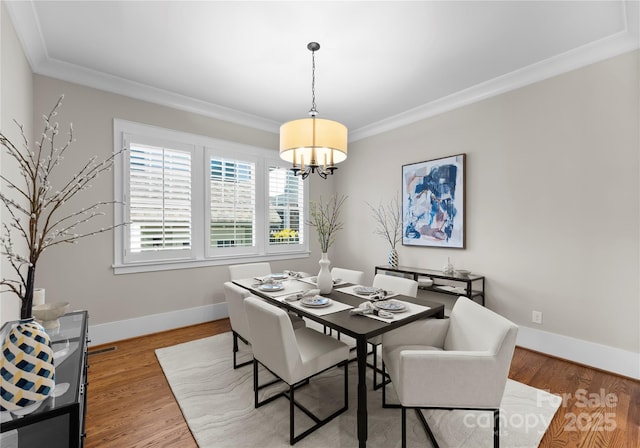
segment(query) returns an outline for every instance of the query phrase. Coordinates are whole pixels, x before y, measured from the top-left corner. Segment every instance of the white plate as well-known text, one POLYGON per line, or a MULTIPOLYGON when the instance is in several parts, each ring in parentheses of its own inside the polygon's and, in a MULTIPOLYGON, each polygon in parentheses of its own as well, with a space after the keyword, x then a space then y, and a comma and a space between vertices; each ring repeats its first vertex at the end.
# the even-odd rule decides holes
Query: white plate
POLYGON ((354 288, 354 292, 357 294, 364 295, 372 295, 378 292, 380 288, 359 286, 354 288))
POLYGON ((271 292, 275 291, 279 291, 284 289, 284 286, 280 283, 267 283, 260 285, 259 289, 263 291, 271 292))
POLYGON ((269 275, 271 278, 277 280, 281 280, 287 278, 287 275, 283 273, 273 273, 269 275))
POLYGON ((331 300, 325 297, 319 296, 313 297, 306 297, 300 300, 300 301, 303 306, 319 308, 320 307, 325 307, 331 305, 331 300))
POLYGON ((395 301, 381 301, 374 303, 375 307, 382 310, 392 312, 400 312, 406 310, 406 305, 402 303, 395 301))

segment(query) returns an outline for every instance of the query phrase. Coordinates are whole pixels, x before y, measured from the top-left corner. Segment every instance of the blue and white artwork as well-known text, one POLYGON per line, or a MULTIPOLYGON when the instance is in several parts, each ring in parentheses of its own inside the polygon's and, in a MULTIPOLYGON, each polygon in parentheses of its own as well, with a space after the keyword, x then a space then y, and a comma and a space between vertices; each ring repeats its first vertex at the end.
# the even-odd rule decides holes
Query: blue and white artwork
POLYGON ((453 248, 465 248, 464 205, 465 153, 453 156, 406 165, 402 167, 403 221, 403 245, 431 246, 453 248))

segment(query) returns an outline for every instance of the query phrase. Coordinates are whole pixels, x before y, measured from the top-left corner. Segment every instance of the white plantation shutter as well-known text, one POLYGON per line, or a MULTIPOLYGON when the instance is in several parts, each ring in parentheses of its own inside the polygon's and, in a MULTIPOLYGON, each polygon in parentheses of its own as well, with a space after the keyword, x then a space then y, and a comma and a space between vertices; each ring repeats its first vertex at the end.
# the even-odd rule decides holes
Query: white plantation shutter
POLYGON ((132 254, 144 252, 167 251, 190 249, 192 229, 191 218, 191 152, 163 147, 131 143, 129 147, 129 206, 130 250, 132 254))
POLYGON ((217 157, 211 157, 210 162, 210 248, 239 247, 253 247, 256 243, 256 168, 255 163, 217 157))
POLYGON ((292 171, 283 167, 269 166, 269 245, 273 246, 282 245, 300 245, 304 240, 304 222, 302 218, 304 214, 304 186, 301 177, 294 175, 292 171))
POLYGON ((124 147, 128 150, 116 159, 114 167, 115 195, 114 220, 115 228, 114 270, 115 274, 177 269, 247 262, 293 259, 307 257, 309 250, 305 234, 308 194, 304 182, 289 170, 290 166, 279 159, 276 151, 114 118, 114 153, 124 147))

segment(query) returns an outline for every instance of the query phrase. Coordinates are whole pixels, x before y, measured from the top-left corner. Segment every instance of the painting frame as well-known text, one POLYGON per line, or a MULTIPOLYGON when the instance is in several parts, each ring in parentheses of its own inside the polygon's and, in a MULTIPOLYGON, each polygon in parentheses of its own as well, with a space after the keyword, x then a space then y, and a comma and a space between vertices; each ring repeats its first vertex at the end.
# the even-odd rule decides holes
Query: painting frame
POLYGON ((466 249, 466 152, 425 161, 402 165, 402 245, 407 246, 417 246, 462 249, 466 249))

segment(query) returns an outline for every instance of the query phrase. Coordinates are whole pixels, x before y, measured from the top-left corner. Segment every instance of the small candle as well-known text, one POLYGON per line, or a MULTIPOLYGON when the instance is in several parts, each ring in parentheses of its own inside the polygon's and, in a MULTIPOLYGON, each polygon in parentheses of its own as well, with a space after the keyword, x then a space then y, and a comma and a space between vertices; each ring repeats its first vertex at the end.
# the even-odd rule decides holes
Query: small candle
POLYGON ((327 165, 327 155, 325 151, 324 156, 324 168, 326 171, 327 165))
POLYGON ((43 288, 36 288, 35 290, 34 288, 33 299, 33 306, 39 305, 43 305, 45 302, 45 289, 43 288))
POLYGON ((304 154, 301 154, 301 170, 304 171, 304 154))

